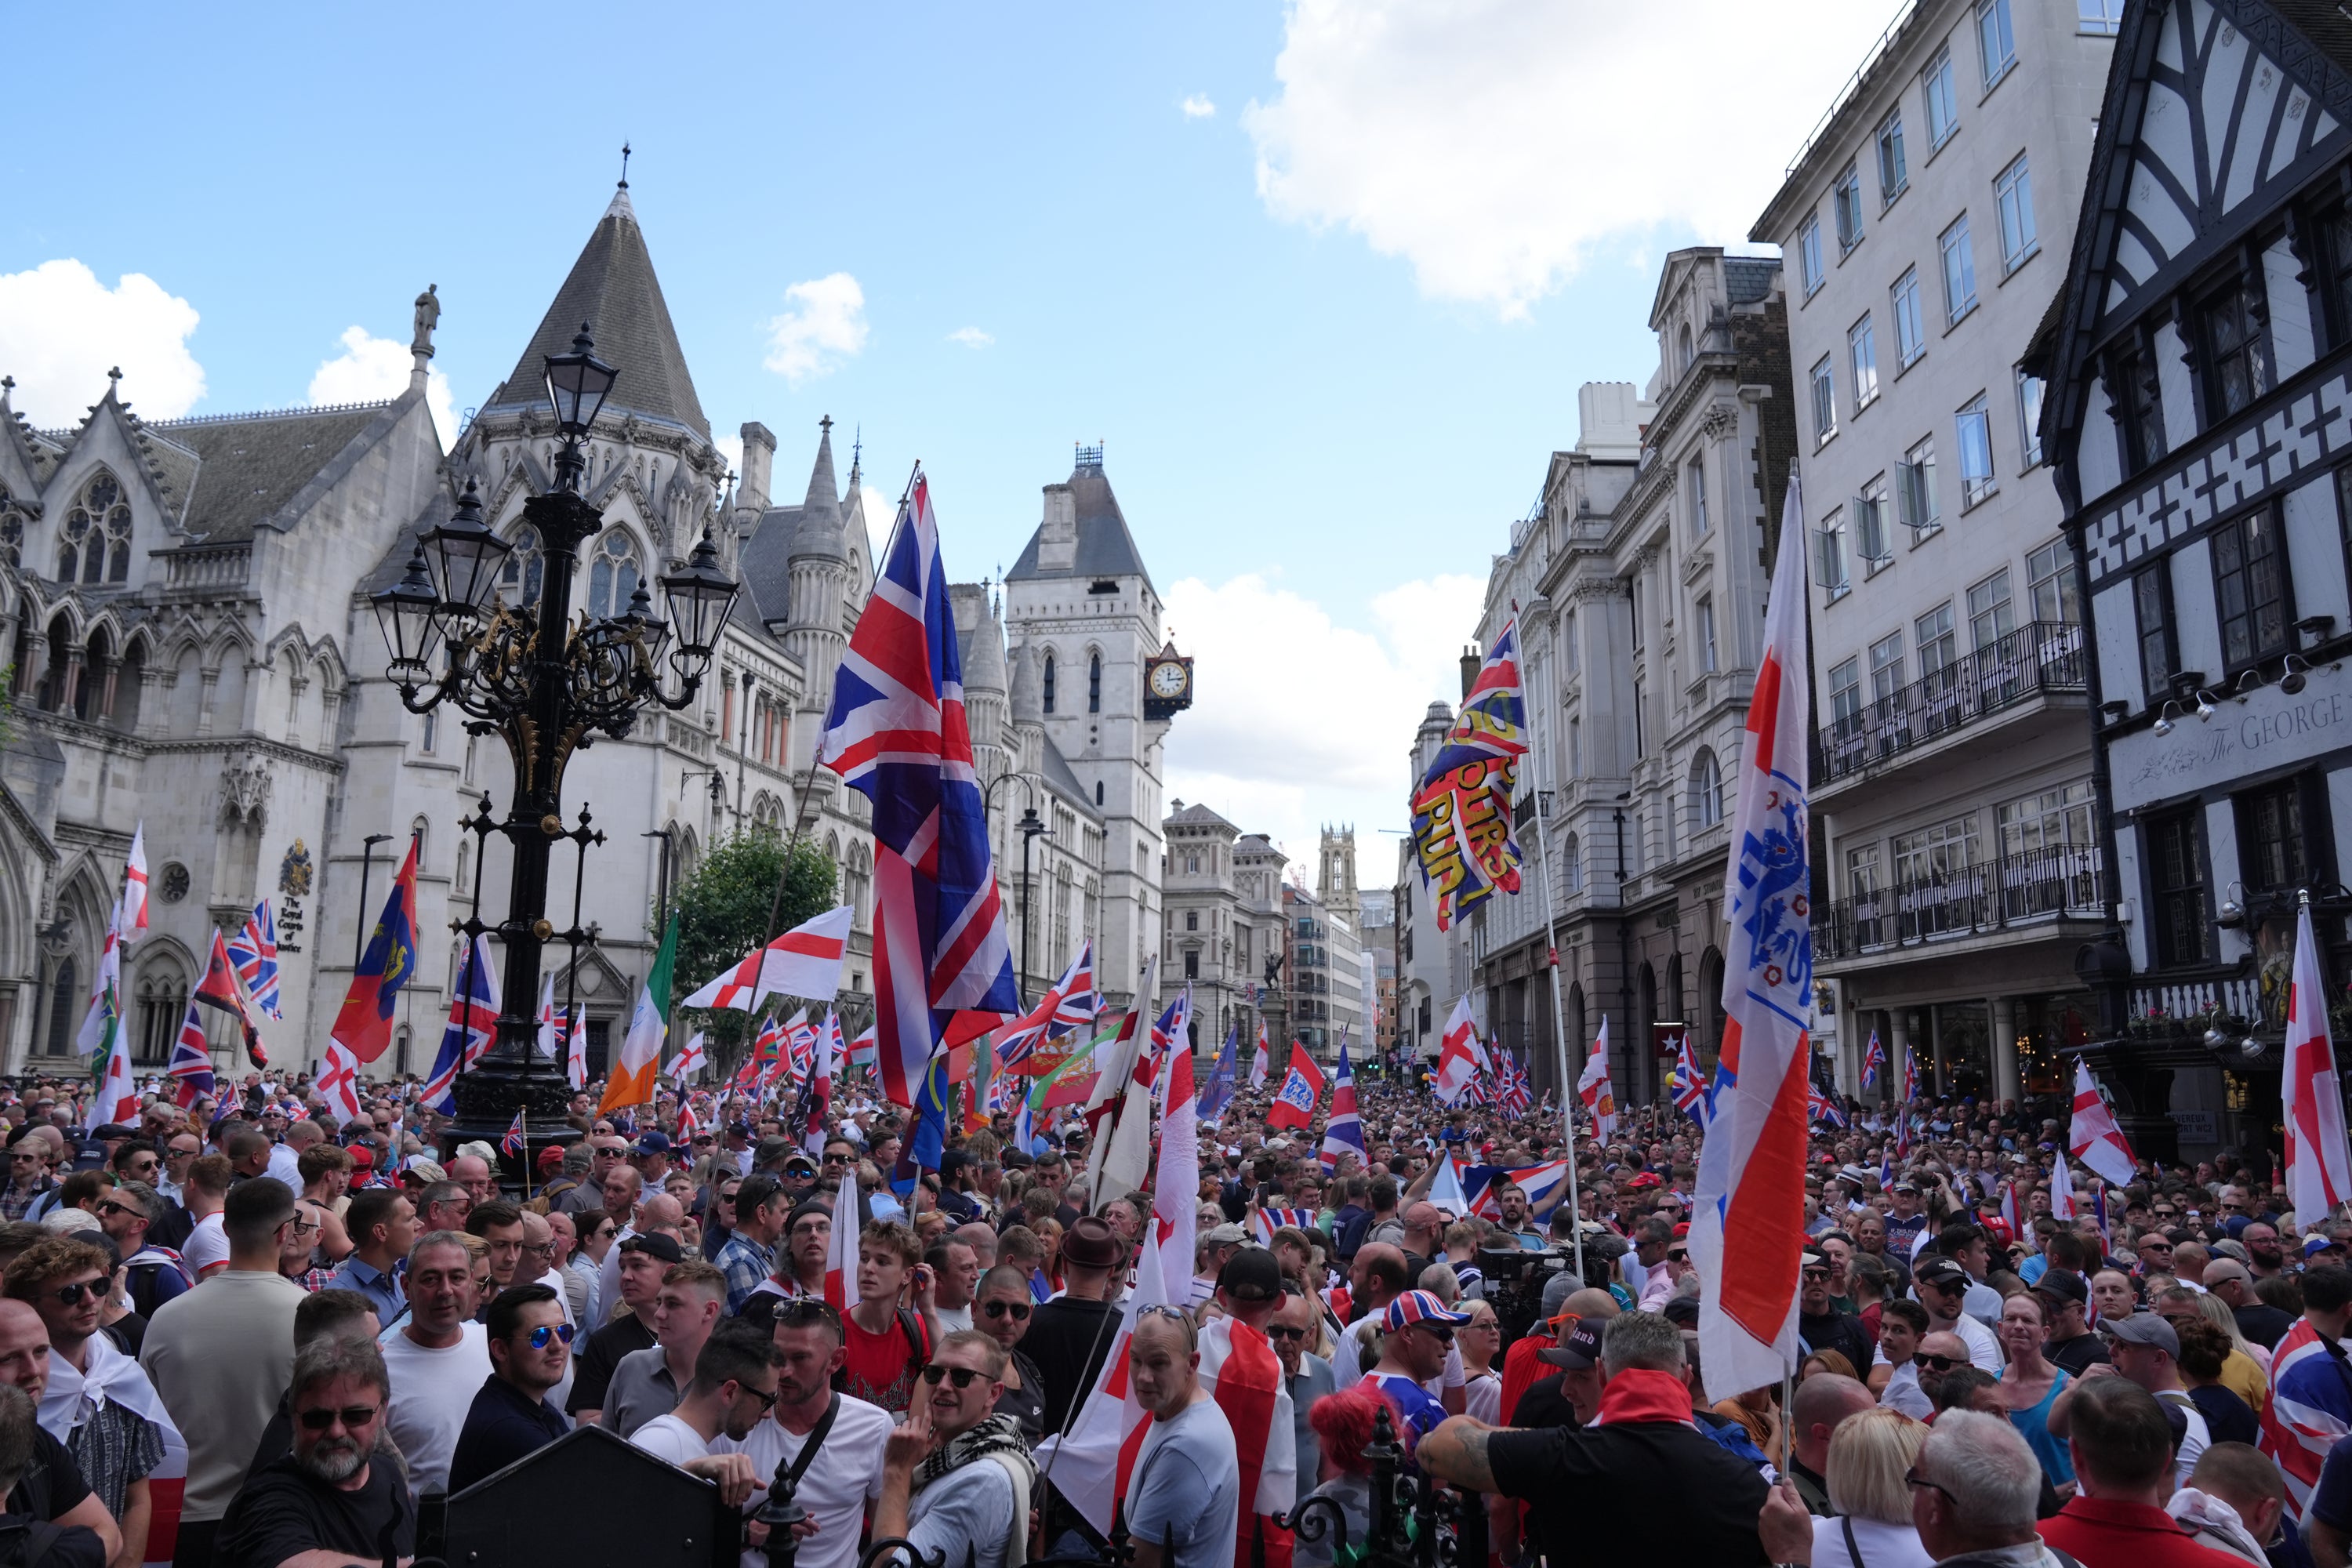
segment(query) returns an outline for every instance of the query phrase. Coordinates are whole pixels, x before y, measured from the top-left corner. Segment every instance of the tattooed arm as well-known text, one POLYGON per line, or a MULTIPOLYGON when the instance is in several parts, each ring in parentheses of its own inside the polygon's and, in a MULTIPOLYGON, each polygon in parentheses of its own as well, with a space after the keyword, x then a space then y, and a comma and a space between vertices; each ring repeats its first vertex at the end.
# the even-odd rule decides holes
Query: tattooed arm
POLYGON ((1499 1490, 1488 1458, 1488 1439, 1496 1429, 1468 1416, 1453 1416, 1423 1437, 1415 1449, 1415 1460, 1423 1470, 1464 1489, 1492 1493, 1499 1490))

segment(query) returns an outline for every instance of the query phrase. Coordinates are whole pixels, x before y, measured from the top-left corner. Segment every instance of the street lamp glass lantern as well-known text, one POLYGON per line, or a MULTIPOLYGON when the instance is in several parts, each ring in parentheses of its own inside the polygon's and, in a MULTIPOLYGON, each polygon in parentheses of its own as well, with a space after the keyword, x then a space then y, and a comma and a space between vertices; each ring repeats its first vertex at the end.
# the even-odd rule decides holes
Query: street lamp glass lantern
POLYGON ((711 534, 707 529, 683 569, 660 579, 667 603, 670 632, 674 634, 682 673, 698 679, 711 657, 740 585, 721 570, 711 534))
POLYGON ((484 611, 494 593, 506 559, 515 547, 486 526, 476 480, 469 479, 457 510, 449 521, 425 533, 424 541, 434 585, 439 593, 445 616, 469 619, 484 611))
POLYGON ((442 643, 442 633, 436 618, 442 601, 431 580, 424 549, 421 543, 413 552, 402 581, 373 595, 373 601, 392 660, 388 675, 406 688, 431 680, 433 660, 442 643))
POLYGON ((583 322, 569 353, 546 357, 545 384, 562 435, 573 441, 587 434, 616 379, 618 371, 595 357, 588 323, 583 322))

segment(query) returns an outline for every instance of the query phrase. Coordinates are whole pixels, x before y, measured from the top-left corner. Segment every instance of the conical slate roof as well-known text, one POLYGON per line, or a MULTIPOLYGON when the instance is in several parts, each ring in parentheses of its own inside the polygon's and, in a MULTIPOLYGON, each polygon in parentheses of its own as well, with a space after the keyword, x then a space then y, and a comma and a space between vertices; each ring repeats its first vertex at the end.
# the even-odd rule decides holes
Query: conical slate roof
POLYGON ((1102 467, 1098 447, 1083 449, 1068 482, 1076 515, 1077 539, 1074 563, 1068 569, 1043 568, 1039 564, 1041 530, 1034 532, 1006 579, 1009 583, 1057 577, 1097 578, 1139 575, 1150 588, 1150 579, 1102 467))
POLYGON ((830 416, 821 421, 821 438, 791 551, 793 558, 812 557, 846 561, 848 557, 830 443, 830 416))
POLYGON ((599 357, 620 372, 605 408, 683 426, 709 441, 710 429, 698 398, 641 230, 624 184, 615 195, 511 373, 493 395, 484 411, 548 405, 543 385, 544 358, 570 352, 573 337, 586 321, 599 357))

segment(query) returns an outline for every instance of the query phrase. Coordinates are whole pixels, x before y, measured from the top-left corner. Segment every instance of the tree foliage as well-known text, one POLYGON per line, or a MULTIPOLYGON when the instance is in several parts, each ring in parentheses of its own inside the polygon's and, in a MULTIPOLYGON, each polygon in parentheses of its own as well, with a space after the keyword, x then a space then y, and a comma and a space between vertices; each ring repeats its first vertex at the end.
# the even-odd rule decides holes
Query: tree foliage
MULTIPOLYGON (((672 1005, 771 939, 836 905, 839 879, 835 864, 820 847, 804 840, 790 847, 775 827, 754 826, 714 841, 693 872, 677 883, 672 905, 680 923, 672 1005), (772 902, 775 925, 769 929, 772 902)), ((746 1038, 751 1015, 732 1010, 681 1010, 673 1019, 672 1038, 681 1040, 696 1027, 708 1030, 715 1063, 723 1053, 719 1048, 746 1038)), ((658 911, 648 911, 651 930, 658 911)))

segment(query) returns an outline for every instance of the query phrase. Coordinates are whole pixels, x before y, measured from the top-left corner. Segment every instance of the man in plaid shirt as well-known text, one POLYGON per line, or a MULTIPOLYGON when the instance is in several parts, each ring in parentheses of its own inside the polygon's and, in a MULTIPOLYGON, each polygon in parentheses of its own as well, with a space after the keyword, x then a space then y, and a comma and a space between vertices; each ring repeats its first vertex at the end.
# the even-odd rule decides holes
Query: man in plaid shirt
POLYGON ((743 1181, 736 1195, 734 1226, 715 1261, 727 1279, 727 1311, 731 1315, 740 1313, 746 1301, 774 1270, 776 1247, 784 1229, 789 1205, 779 1178, 767 1172, 756 1171, 743 1181))

